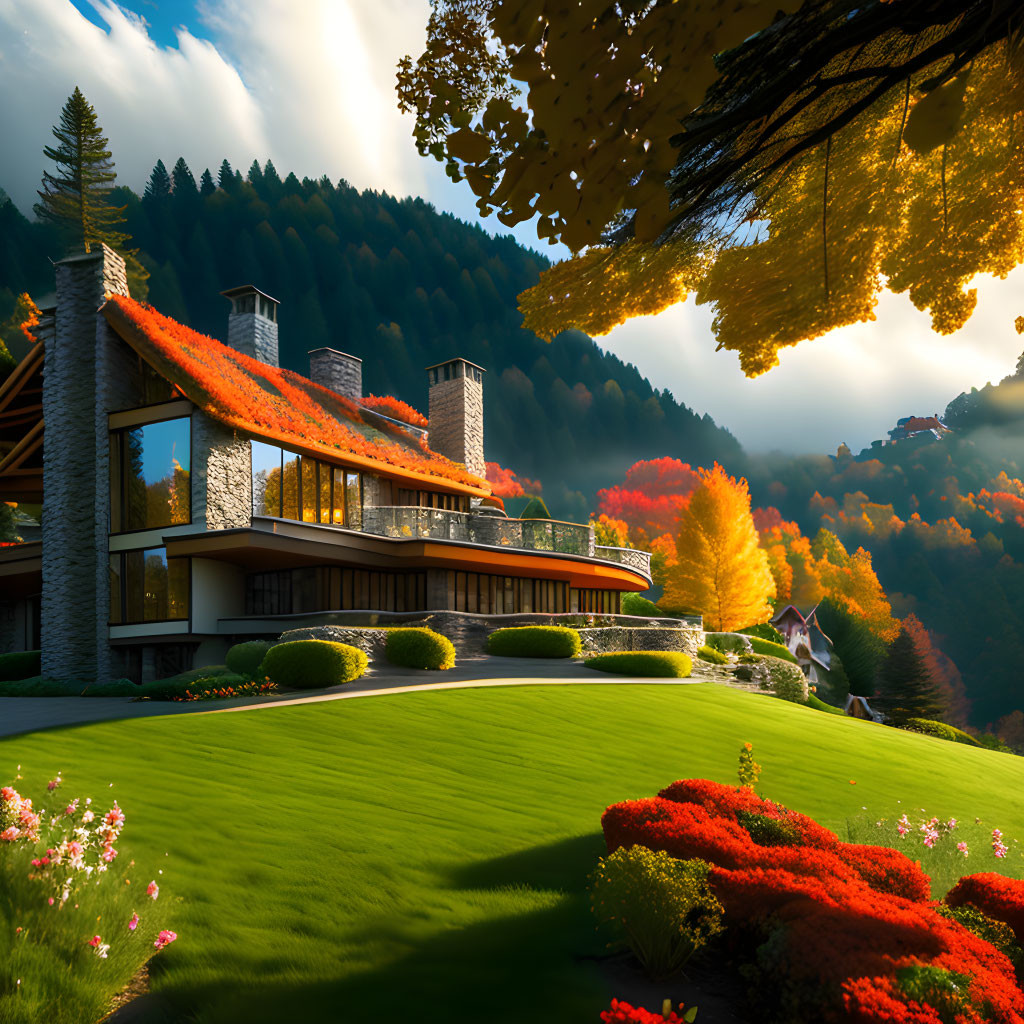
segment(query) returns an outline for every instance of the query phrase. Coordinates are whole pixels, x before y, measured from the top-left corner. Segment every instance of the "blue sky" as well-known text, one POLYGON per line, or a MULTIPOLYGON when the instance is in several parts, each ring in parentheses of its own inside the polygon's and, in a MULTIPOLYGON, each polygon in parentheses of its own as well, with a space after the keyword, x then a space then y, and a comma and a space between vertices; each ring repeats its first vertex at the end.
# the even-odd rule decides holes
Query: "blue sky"
MULTIPOLYGON (((0 95, 19 99, 3 107, 4 146, 0 148, 0 185, 26 214, 35 199, 50 128, 76 84, 96 108, 116 159, 119 181, 141 191, 157 158, 169 166, 182 155, 196 174, 227 159, 241 169, 270 157, 282 175, 345 177, 354 186, 424 197, 438 208, 477 222, 474 200, 466 184, 452 185, 437 162, 419 158, 412 141, 410 119, 396 111, 394 66, 403 54, 421 52, 430 0, 63 0, 0 0, 0 95)), ((742 377, 735 355, 715 351, 711 309, 688 304, 625 324, 598 341, 690 406, 731 429, 748 449, 831 452, 844 440, 856 451, 887 432, 900 416, 938 412, 959 392, 1011 374, 1024 343, 1012 326, 1024 307, 1024 274, 1019 267, 1005 282, 981 280, 979 310, 963 330, 947 339, 931 334, 927 318, 904 299, 884 293, 874 322, 856 325, 782 353, 780 367, 752 382, 742 377)), ((558 260, 565 252, 538 243, 532 224, 516 228, 516 238, 558 260)), ((493 217, 481 222, 484 229, 504 231, 493 217)))

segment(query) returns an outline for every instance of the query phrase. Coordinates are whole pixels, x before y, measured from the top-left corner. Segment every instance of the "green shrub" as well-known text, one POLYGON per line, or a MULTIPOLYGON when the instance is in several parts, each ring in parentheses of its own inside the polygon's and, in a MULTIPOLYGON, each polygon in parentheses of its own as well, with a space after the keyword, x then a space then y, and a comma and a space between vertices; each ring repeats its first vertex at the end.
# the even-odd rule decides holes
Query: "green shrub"
POLYGON ((253 640, 236 644, 229 649, 226 656, 226 666, 233 673, 252 679, 257 678, 260 667, 267 653, 274 645, 271 641, 261 640, 253 640))
POLYGON ((903 727, 907 730, 925 734, 953 742, 976 746, 983 746, 976 739, 960 729, 945 723, 919 718, 909 718, 903 727))
POLYGON ((778 658, 797 664, 798 660, 794 654, 784 645, 756 637, 751 637, 750 641, 753 652, 778 658))
POLYGON ((700 860, 679 860, 641 846, 618 849, 600 861, 590 880, 591 907, 600 924, 611 930, 617 943, 630 948, 652 980, 662 980, 674 976, 696 952, 722 930, 723 908, 708 886, 709 864, 700 860))
POLYGON ((588 658, 583 662, 586 667, 606 672, 624 675, 650 677, 683 678, 689 677, 692 671, 692 661, 687 655, 677 652, 653 651, 634 651, 630 652, 611 652, 600 654, 588 658))
POLYGON ((716 649, 705 644, 698 649, 697 655, 700 660, 714 664, 727 664, 729 660, 728 656, 716 649))
POLYGON ((738 630, 738 632, 742 634, 785 646, 785 639, 781 633, 770 623, 763 623, 738 630))
POLYGON ((505 627, 493 632, 487 638, 487 650, 489 654, 501 656, 567 658, 579 656, 582 650, 582 641, 578 631, 567 627, 547 626, 505 627))
POLYGON ((456 652, 453 644, 448 638, 427 628, 395 628, 388 630, 385 651, 387 659, 394 664, 415 669, 432 670, 446 670, 455 666, 456 652))
POLYGON ((276 645, 268 651, 259 669, 259 675, 268 677, 275 683, 291 689, 328 687, 353 681, 364 674, 368 661, 366 654, 354 647, 334 642, 317 640, 299 640, 276 645))
POLYGON ((663 618, 668 617, 666 613, 654 603, 637 593, 628 592, 622 595, 621 604, 621 613, 626 615, 663 618))
POLYGON ((41 675, 41 651, 35 650, 0 654, 0 681, 17 681, 41 675))
POLYGON ((804 704, 809 698, 808 682, 802 671, 797 666, 777 658, 765 656, 763 662, 768 668, 769 688, 776 697, 787 701, 804 704))
POLYGON ((802 845, 801 833, 796 825, 784 817, 779 818, 744 810, 737 810, 737 823, 747 831, 754 843, 760 846, 789 846, 802 845))
POLYGON ((551 516, 542 498, 538 497, 532 497, 527 504, 520 515, 519 519, 539 519, 550 520, 551 516))
POLYGON ((752 642, 750 638, 737 633, 706 633, 706 644, 722 653, 742 654, 748 652, 752 649, 752 642))
POLYGON ((845 711, 837 707, 835 707, 823 701, 814 694, 809 694, 806 703, 807 706, 820 711, 845 717, 845 711))
POLYGON ((955 908, 940 903, 935 909, 944 917, 956 921, 980 938, 1006 955, 1015 968, 1019 968, 1024 960, 1024 952, 1016 941, 1014 931, 1009 925, 988 916, 973 904, 967 903, 955 908))

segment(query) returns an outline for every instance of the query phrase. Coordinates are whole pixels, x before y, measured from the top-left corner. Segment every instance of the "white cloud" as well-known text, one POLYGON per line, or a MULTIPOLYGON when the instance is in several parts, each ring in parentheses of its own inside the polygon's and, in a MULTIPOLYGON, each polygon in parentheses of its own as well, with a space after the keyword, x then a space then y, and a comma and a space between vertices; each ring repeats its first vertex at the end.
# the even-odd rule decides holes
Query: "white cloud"
POLYGON ((196 173, 209 164, 214 171, 223 157, 240 163, 268 150, 264 114, 236 71, 211 44, 180 30, 177 48, 159 47, 150 39, 143 23, 107 0, 93 3, 110 31, 91 24, 66 0, 0 0, 0 94, 4 95, 5 146, 0 149, 0 184, 24 213, 29 214, 46 161, 41 150, 52 141, 50 130, 67 98, 77 85, 96 109, 100 123, 109 140, 120 181, 141 190, 157 158, 172 161, 182 154, 196 173))
POLYGON ((780 365, 754 381, 743 377, 735 353, 714 351, 710 309, 688 303, 653 317, 641 318, 622 325, 600 341, 604 347, 633 363, 659 387, 666 387, 680 400, 729 428, 749 451, 760 452, 777 448, 796 452, 831 452, 844 440, 855 452, 883 437, 900 416, 940 414, 953 397, 1013 372, 1024 341, 1014 330, 1014 318, 1024 311, 1019 299, 1024 283, 1024 268, 1019 268, 1003 281, 980 277, 978 309, 965 327, 953 336, 938 336, 931 331, 928 317, 914 309, 906 297, 883 292, 874 322, 851 326, 780 352, 780 365))

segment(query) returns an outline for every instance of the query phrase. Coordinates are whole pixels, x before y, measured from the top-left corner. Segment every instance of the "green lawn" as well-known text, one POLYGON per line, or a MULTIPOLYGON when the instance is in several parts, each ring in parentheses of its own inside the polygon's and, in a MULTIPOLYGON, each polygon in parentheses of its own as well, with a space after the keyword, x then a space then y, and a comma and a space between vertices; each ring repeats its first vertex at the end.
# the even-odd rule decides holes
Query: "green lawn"
MULTIPOLYGON (((734 781, 739 746, 749 739, 764 770, 759 791, 844 832, 846 817, 916 810, 996 824, 1011 838, 1024 835, 1024 807, 1013 797, 1024 784, 1024 760, 826 714, 773 699, 710 686, 577 686, 416 693, 229 714, 150 718, 64 729, 0 741, 0 782, 22 764, 27 794, 61 769, 68 795, 116 796, 128 816, 122 854, 163 868, 163 892, 184 897, 171 922, 180 939, 161 956, 154 984, 182 1008, 181 1019, 200 1022, 361 1022, 374 1020, 594 1022, 610 995, 589 955, 600 953, 584 897, 585 877, 603 850, 598 821, 607 803, 650 794, 681 776, 734 781)), ((1016 845, 1004 869, 1018 874, 1024 862, 1016 845)), ((980 851, 964 870, 994 868, 980 851)))

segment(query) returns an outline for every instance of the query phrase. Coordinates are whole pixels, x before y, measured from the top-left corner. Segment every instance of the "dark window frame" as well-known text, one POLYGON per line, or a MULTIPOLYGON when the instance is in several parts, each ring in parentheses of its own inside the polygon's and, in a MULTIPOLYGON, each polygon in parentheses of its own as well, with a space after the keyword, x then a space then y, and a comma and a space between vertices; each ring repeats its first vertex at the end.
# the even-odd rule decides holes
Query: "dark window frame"
POLYGON ((157 623, 191 623, 193 602, 192 561, 191 557, 165 557, 168 564, 168 577, 170 577, 171 562, 185 563, 186 593, 186 615, 169 618, 150 619, 144 618, 145 600, 144 590, 145 584, 145 552, 150 551, 166 550, 165 546, 153 545, 144 548, 135 548, 109 552, 109 574, 114 575, 113 562, 118 559, 117 582, 120 619, 114 620, 113 593, 112 589, 108 612, 108 626, 122 626, 151 625, 157 623), (141 582, 143 589, 142 609, 143 617, 139 619, 126 617, 129 608, 128 593, 128 555, 141 554, 143 559, 143 574, 141 582))

